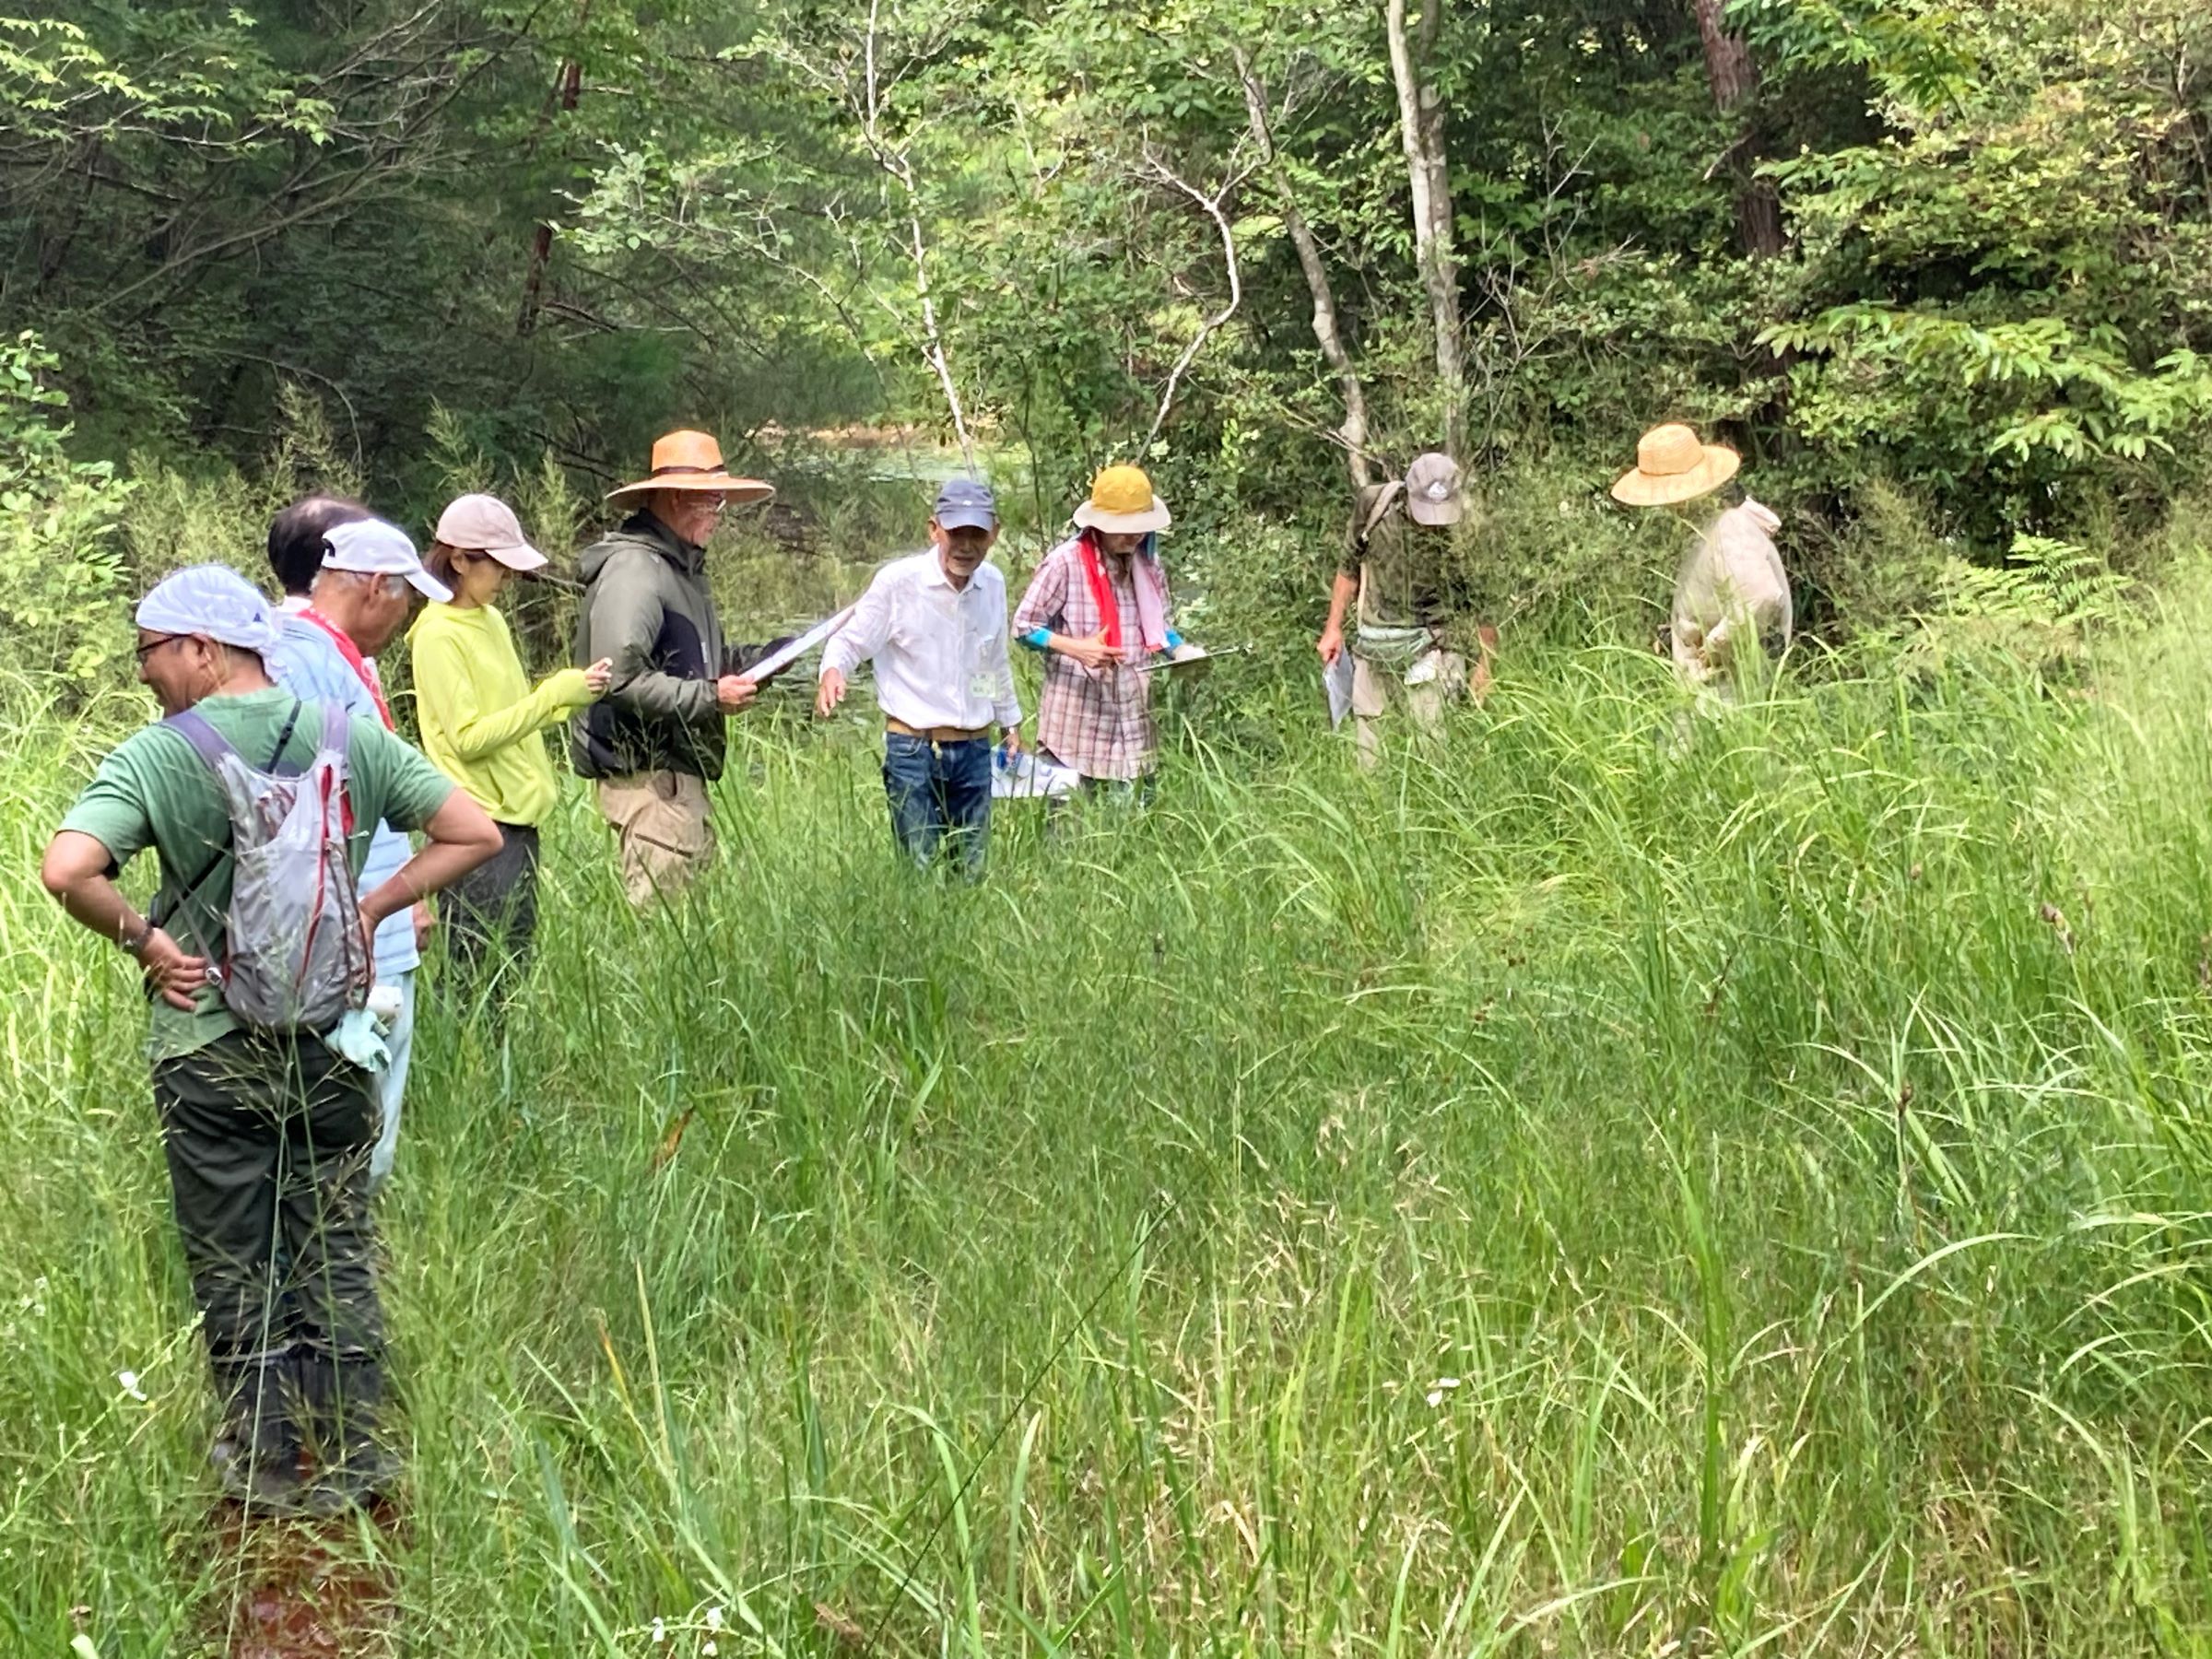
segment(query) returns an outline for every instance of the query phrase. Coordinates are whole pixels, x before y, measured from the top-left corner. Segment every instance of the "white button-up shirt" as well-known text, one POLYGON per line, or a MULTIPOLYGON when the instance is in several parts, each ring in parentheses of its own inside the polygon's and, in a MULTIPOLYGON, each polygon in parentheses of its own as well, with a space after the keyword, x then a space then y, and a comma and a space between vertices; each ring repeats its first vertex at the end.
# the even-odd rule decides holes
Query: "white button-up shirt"
POLYGON ((885 715, 919 729, 948 727, 975 731, 994 723, 1011 728, 1022 720, 1009 661, 1007 609, 1004 576, 991 562, 979 565, 964 589, 955 589, 946 576, 935 547, 892 561, 877 571, 849 621, 826 643, 820 671, 849 674, 861 662, 873 660, 878 705, 885 715))

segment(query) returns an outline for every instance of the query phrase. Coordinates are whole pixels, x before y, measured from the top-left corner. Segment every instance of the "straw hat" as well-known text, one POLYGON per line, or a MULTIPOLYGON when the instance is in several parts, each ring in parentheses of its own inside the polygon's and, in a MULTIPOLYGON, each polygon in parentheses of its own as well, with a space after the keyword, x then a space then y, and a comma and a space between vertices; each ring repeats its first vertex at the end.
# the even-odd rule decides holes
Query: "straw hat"
POLYGON ((725 471, 718 443, 710 434, 684 429, 663 435, 653 445, 651 477, 621 487, 608 493, 607 500, 662 490, 709 491, 723 494, 733 505, 764 500, 774 493, 773 487, 760 480, 733 477, 725 471))
POLYGON ((1653 506, 1683 502, 1709 493, 1736 475, 1741 458, 1729 447, 1703 444, 1694 430, 1686 425, 1668 423, 1647 431, 1638 444, 1638 466, 1617 480, 1610 492, 1616 500, 1631 506, 1653 506))
POLYGON ((1147 474, 1135 465, 1109 465, 1096 477, 1089 499, 1077 509, 1072 516, 1077 525, 1111 534, 1158 532, 1171 524, 1169 510, 1155 493, 1147 474))

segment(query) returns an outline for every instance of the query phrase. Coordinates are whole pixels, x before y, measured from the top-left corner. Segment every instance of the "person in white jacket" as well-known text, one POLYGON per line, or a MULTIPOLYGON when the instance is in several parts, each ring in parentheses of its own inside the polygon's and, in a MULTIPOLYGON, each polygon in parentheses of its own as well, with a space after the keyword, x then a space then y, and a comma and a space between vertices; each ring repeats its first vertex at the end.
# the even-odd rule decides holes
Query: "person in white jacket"
MULTIPOLYGON (((1740 504, 1724 511, 1699 536, 1678 567, 1672 608, 1672 653, 1678 672, 1687 685, 1733 697, 1747 671, 1786 649, 1794 628, 1793 602, 1786 574, 1772 536, 1782 522, 1769 508, 1747 496, 1740 504)), ((1701 498, 1729 481, 1738 470, 1741 458, 1726 446, 1704 444, 1690 428, 1674 423, 1652 429, 1639 442, 1637 466, 1615 482, 1613 498, 1631 506, 1675 506, 1701 498)))

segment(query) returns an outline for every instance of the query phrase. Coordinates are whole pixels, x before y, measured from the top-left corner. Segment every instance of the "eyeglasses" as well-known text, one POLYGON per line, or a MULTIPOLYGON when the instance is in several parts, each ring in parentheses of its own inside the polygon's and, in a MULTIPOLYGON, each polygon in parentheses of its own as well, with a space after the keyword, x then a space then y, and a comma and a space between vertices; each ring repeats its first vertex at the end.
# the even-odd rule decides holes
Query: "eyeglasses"
POLYGON ((136 646, 134 653, 135 658, 142 665, 153 653, 190 636, 173 633, 136 646))

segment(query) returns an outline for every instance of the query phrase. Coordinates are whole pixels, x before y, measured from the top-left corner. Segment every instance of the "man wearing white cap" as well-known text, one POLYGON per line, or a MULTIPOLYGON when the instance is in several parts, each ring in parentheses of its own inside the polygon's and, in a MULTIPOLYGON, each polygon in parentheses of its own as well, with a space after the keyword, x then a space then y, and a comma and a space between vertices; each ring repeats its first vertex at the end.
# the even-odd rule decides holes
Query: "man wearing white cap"
MULTIPOLYGON (((149 1053, 174 1211, 224 1417, 213 1457, 229 1493, 266 1513, 373 1500, 395 1471, 376 1433, 385 1350, 366 1168, 378 1121, 373 1079, 316 1034, 241 1024, 215 971, 254 947, 229 935, 234 884, 233 829, 226 785, 174 718, 136 732, 105 759, 47 848, 41 878, 75 921, 132 955, 150 991, 149 1053), (142 915, 115 886, 116 869, 150 846, 159 856, 159 897, 142 915), (315 1486, 303 1482, 300 1453, 312 1442, 320 1456, 315 1486)), ((266 601, 232 571, 207 565, 173 573, 137 608, 139 677, 172 718, 185 713, 251 768, 297 775, 315 761, 327 735, 323 710, 274 684, 266 667, 279 634, 266 601)), ((361 924, 397 915, 494 851, 497 835, 478 806, 374 719, 353 719, 345 730, 344 788, 354 816, 347 863, 357 877, 361 924), (382 820, 425 830, 426 849, 381 882, 363 879, 371 826, 382 820)))
MULTIPOLYGON (((1381 749, 1379 723, 1393 702, 1403 701, 1417 728, 1431 735, 1441 727, 1443 704, 1465 692, 1470 683, 1469 660, 1451 637, 1460 602, 1452 533, 1465 512, 1460 467, 1449 455, 1433 452, 1418 456, 1404 477, 1359 491, 1333 588, 1329 614, 1316 646, 1324 665, 1335 665, 1347 644, 1344 629, 1348 612, 1354 616, 1352 704, 1361 764, 1372 766, 1381 749)), ((1479 660, 1472 679, 1478 696, 1488 684, 1488 629, 1477 629, 1479 660)))
POLYGON ((605 694, 611 677, 611 660, 560 670, 531 688, 503 618, 492 603, 512 576, 541 570, 548 561, 528 542, 512 509, 493 496, 469 493, 454 500, 441 514, 425 561, 432 575, 453 591, 451 602, 426 606, 408 632, 418 727, 427 755, 490 813, 503 838, 501 852, 446 891, 440 905, 456 983, 464 998, 473 991, 480 970, 492 973, 495 990, 512 990, 535 931, 539 827, 559 799, 559 783, 543 735, 605 694))
MULTIPOLYGON (((450 600, 452 591, 428 572, 406 534, 388 523, 371 518, 334 524, 325 535, 322 567, 312 586, 308 608, 284 616, 273 670, 278 682, 306 700, 336 702, 390 730, 394 724, 372 660, 401 631, 416 593, 439 603, 450 600)), ((369 1172, 372 1191, 389 1176, 394 1159, 415 1019, 415 974, 429 912, 421 907, 383 919, 374 937, 377 980, 400 993, 400 1009, 386 1041, 390 1057, 382 1080, 382 1124, 369 1172)), ((363 882, 380 883, 406 863, 412 849, 405 835, 384 824, 372 838, 363 882)))

